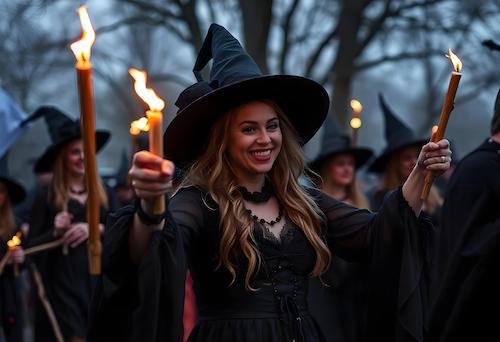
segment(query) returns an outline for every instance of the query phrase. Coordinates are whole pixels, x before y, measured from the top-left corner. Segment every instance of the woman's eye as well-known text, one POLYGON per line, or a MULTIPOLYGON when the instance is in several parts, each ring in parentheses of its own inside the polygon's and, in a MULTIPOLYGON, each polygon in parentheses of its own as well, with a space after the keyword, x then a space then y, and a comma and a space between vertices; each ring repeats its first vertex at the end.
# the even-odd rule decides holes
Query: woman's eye
POLYGON ((271 130, 275 130, 279 128, 279 125, 277 123, 273 123, 269 125, 268 124, 267 129, 271 130))
POLYGON ((243 133, 251 133, 255 131, 256 130, 252 127, 244 127, 242 130, 243 133))

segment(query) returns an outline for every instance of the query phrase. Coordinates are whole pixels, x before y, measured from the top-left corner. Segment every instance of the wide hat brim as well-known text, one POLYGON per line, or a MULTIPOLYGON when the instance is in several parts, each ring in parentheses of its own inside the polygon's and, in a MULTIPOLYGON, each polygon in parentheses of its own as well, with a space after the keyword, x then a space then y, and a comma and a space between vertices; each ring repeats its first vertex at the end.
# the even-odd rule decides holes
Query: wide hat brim
POLYGON ((314 161, 310 163, 310 168, 315 171, 319 172, 322 165, 325 162, 336 155, 344 153, 353 154, 355 163, 355 168, 358 169, 365 165, 370 159, 373 155, 373 151, 369 149, 365 148, 355 147, 348 147, 350 148, 337 149, 325 152, 320 154, 314 161))
POLYGON ((422 140, 418 140, 412 141, 407 143, 392 147, 387 147, 374 161, 369 167, 368 170, 369 172, 378 173, 384 173, 386 166, 390 159, 393 154, 405 148, 414 146, 420 148, 428 142, 428 140, 422 140))
MULTIPOLYGON (((81 138, 81 133, 64 139, 50 145, 38 159, 35 163, 34 168, 34 172, 38 174, 39 173, 52 172, 52 165, 57 156, 59 152, 65 145, 74 140, 81 138)), ((103 148, 109 139, 110 135, 108 131, 97 130, 95 134, 96 134, 96 152, 103 148)))
POLYGON ((11 203, 16 204, 21 203, 25 198, 26 197, 26 193, 23 186, 18 183, 12 179, 1 176, 0 177, 0 182, 5 184, 11 203))
POLYGON ((329 106, 329 98, 325 89, 315 81, 300 76, 284 75, 274 75, 270 76, 261 76, 240 81, 217 89, 197 99, 181 110, 170 124, 164 135, 164 149, 166 158, 181 166, 189 165, 203 153, 206 148, 213 124, 229 110, 237 106, 254 100, 265 99, 272 100, 281 108, 293 125, 299 136, 300 143, 304 144, 311 139, 321 126, 327 115, 329 106))

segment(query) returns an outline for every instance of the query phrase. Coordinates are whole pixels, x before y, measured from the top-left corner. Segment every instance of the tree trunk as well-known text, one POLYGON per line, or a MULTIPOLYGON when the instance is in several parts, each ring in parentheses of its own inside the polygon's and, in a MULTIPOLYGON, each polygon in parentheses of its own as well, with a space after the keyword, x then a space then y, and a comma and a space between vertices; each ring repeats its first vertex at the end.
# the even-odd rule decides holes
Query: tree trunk
POLYGON ((339 18, 338 31, 339 43, 335 61, 331 70, 333 82, 332 81, 333 89, 331 110, 338 119, 340 127, 347 131, 350 114, 350 109, 349 104, 351 92, 351 86, 353 75, 355 71, 355 66, 356 54, 358 46, 358 34, 362 19, 362 14, 366 5, 364 0, 344 0, 342 4, 342 9, 339 18))
POLYGON ((247 51, 253 58, 264 74, 270 73, 269 72, 267 57, 267 46, 272 16, 272 12, 273 0, 261 0, 257 1, 253 0, 239 0, 242 12, 244 37, 245 41, 245 47, 247 51))

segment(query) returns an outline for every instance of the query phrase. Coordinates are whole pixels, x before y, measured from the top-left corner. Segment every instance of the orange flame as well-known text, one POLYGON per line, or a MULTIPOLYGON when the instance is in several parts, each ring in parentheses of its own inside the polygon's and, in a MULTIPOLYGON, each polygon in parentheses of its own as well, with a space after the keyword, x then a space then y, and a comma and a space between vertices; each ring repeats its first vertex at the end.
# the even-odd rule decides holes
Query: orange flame
POLYGON ((451 49, 450 48, 446 57, 449 58, 452 63, 454 67, 456 72, 460 72, 462 67, 462 63, 460 59, 453 53, 451 49))
POLYGON ((132 122, 130 126, 130 130, 129 130, 132 135, 136 135, 140 134, 141 131, 147 132, 150 128, 149 126, 148 119, 145 117, 141 117, 141 118, 132 122))
POLYGON ((165 106, 165 102, 161 98, 157 96, 154 90, 146 87, 147 73, 144 71, 139 70, 134 68, 130 68, 129 71, 130 75, 134 78, 135 82, 134 83, 134 88, 136 92, 141 99, 148 104, 150 110, 155 111, 161 111, 165 106))
POLYGON ((20 245, 21 244, 21 240, 20 238, 22 234, 21 232, 17 232, 11 239, 12 240, 7 241, 7 244, 9 248, 13 248, 20 245))
POLYGON ((360 118, 356 116, 357 117, 353 117, 350 121, 350 126, 355 129, 361 128, 362 122, 360 118))
POLYGON ((352 99, 350 102, 350 105, 354 112, 356 113, 360 113, 362 111, 363 107, 361 103, 361 102, 356 99, 352 99))
POLYGON ((78 41, 71 44, 71 48, 79 64, 84 64, 89 62, 90 60, 91 49, 92 45, 95 40, 95 33, 92 26, 87 10, 85 6, 82 6, 77 9, 80 19, 81 24, 83 31, 82 38, 78 41))

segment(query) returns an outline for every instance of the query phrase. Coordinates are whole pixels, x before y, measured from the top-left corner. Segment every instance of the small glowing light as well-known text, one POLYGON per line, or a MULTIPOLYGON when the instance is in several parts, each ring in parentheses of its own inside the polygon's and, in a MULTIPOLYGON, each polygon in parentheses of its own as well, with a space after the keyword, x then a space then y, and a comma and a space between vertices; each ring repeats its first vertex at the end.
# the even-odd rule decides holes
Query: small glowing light
POLYGON ((350 121, 350 126, 355 129, 357 129, 361 127, 362 123, 361 119, 358 117, 353 117, 350 121))
POLYGON ((350 102, 351 108, 352 108, 354 112, 359 113, 362 111, 363 107, 361 103, 361 102, 356 99, 352 99, 350 102))

